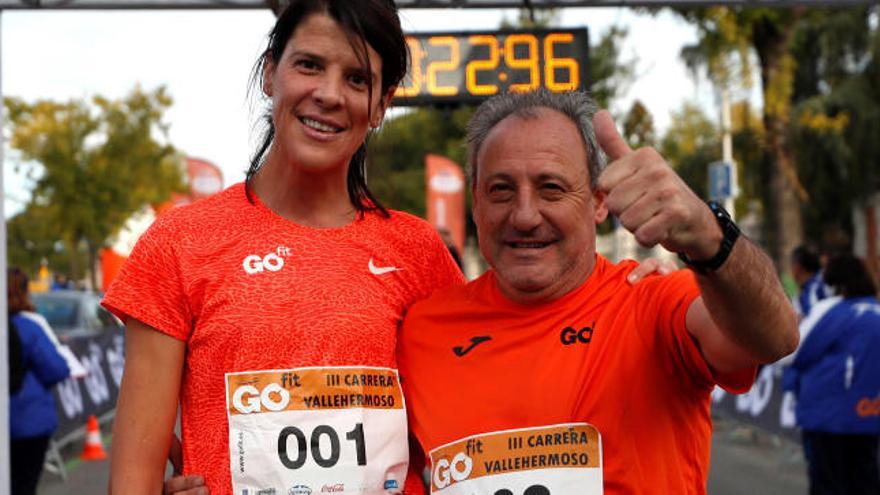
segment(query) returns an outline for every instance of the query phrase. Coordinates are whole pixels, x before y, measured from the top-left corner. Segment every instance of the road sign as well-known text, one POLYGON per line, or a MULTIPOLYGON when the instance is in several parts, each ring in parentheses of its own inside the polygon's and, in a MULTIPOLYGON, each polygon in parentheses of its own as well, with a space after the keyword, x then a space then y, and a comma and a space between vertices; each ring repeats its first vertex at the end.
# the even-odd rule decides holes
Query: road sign
POLYGON ((736 194, 734 176, 734 164, 730 162, 719 161, 708 164, 709 195, 709 199, 714 200, 722 200, 734 197, 736 194))

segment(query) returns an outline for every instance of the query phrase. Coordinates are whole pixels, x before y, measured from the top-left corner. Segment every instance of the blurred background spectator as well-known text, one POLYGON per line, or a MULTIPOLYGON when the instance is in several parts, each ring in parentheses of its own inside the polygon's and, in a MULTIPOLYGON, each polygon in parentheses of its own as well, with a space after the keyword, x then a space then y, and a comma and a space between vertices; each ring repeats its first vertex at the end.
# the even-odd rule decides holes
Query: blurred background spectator
POLYGON ((801 428, 810 485, 810 494, 844 494, 851 495, 880 493, 880 475, 878 471, 878 441, 880 437, 880 303, 876 296, 876 284, 863 262, 852 255, 839 255, 830 260, 824 271, 824 282, 838 295, 816 304, 801 324, 803 337, 792 366, 785 371, 784 382, 787 389, 794 391, 797 398, 796 413, 797 423, 801 428))
POLYGON ((57 273, 54 277, 50 290, 65 290, 71 288, 71 284, 65 275, 61 273, 57 273))
POLYGON ((34 308, 28 290, 28 278, 20 269, 12 267, 7 271, 8 309, 8 329, 10 388, 10 431, 11 495, 31 495, 35 493, 50 438, 58 426, 55 401, 50 388, 70 375, 68 366, 41 324, 33 315, 34 308))
POLYGON ((792 251, 790 268, 793 277, 799 288, 798 296, 794 299, 795 308, 801 318, 807 315, 812 307, 817 302, 828 297, 830 292, 823 281, 822 274, 822 269, 819 256, 809 247, 802 245, 797 247, 792 251))

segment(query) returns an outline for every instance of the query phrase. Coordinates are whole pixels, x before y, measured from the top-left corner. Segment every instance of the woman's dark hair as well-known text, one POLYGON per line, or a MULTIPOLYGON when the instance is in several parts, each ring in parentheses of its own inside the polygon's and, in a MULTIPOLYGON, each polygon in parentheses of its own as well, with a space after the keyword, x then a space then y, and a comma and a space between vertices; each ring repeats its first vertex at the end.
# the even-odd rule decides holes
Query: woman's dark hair
POLYGON ((876 295, 877 289, 871 273, 860 259, 850 254, 843 254, 832 257, 824 271, 823 278, 826 284, 834 288, 835 293, 845 298, 868 296, 876 295))
POLYGON ((28 277, 23 271, 16 267, 9 267, 7 273, 8 313, 11 315, 23 311, 34 311, 34 307, 30 299, 28 288, 28 277))
POLYGON ((17 394, 22 387, 28 370, 28 366, 19 332, 13 320, 13 316, 22 311, 33 311, 34 309, 29 297, 28 288, 28 277, 19 268, 11 267, 7 270, 8 311, 7 332, 8 366, 9 388, 10 395, 17 394))
MULTIPOLYGON (((368 54, 368 46, 377 52, 382 59, 381 90, 383 95, 402 80, 407 71, 408 51, 394 0, 292 0, 281 14, 268 37, 267 46, 256 63, 251 78, 251 87, 263 88, 264 69, 267 63, 276 63, 280 61, 286 45, 300 23, 311 14, 324 13, 334 19, 348 35, 348 40, 361 62, 366 66, 368 77, 373 77, 368 54)), ((350 201, 362 213, 368 210, 378 210, 387 218, 388 212, 375 198, 366 185, 366 139, 351 158, 348 171, 347 186, 350 201)), ((275 138, 275 130, 270 109, 263 117, 266 127, 260 144, 252 157, 246 176, 246 184, 250 184, 251 180, 264 163, 266 154, 275 138)), ((368 89, 368 112, 372 112, 373 82, 370 79, 368 89)))

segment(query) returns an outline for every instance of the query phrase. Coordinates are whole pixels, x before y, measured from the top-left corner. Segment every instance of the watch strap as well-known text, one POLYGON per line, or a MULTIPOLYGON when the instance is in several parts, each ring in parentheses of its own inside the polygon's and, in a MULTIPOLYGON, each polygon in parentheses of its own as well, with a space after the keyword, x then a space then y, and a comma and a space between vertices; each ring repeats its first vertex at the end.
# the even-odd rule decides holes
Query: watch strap
POLYGON ((729 256, 737 239, 740 237, 740 230, 731 218, 728 212, 718 203, 710 200, 707 204, 722 231, 722 240, 718 251, 713 257, 706 260, 694 260, 683 253, 678 253, 678 257, 690 268, 698 273, 705 274, 716 271, 722 266, 729 256))

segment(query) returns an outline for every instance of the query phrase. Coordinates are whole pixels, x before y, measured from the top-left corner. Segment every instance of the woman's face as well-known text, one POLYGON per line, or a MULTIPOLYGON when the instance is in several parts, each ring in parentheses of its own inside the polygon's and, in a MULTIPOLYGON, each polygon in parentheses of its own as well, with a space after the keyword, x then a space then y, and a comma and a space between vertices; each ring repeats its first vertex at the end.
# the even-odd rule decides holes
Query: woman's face
POLYGON ((263 90, 272 100, 272 115, 276 133, 273 149, 284 161, 314 172, 347 166, 351 157, 363 142, 369 126, 378 126, 395 88, 381 95, 381 80, 382 60, 378 53, 367 45, 372 73, 373 88, 372 115, 368 112, 369 79, 366 68, 350 45, 346 33, 335 20, 323 13, 316 13, 304 18, 287 43, 280 60, 266 64, 263 90))

